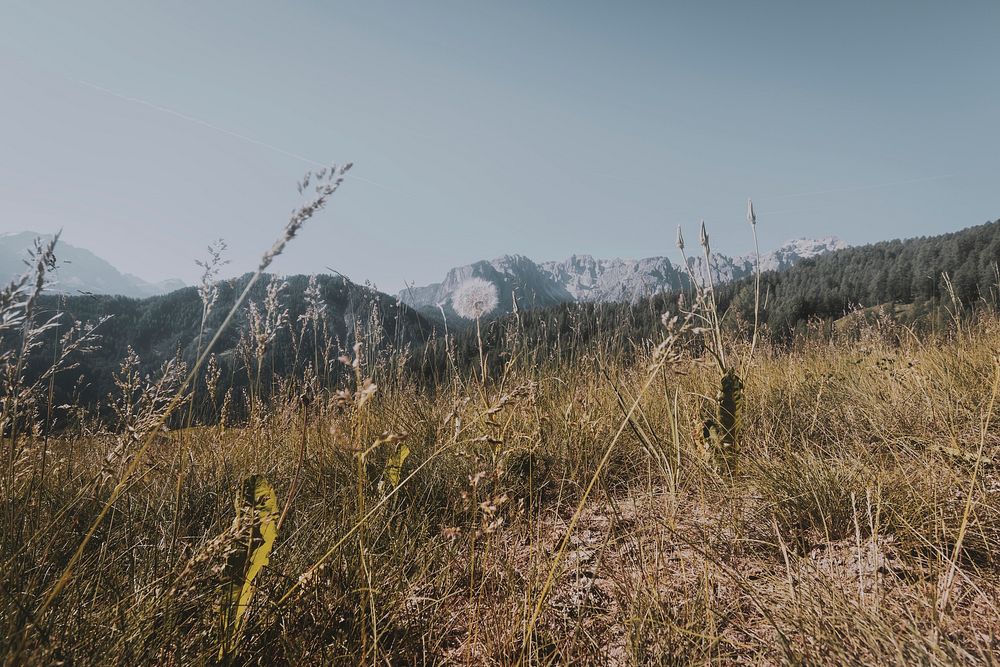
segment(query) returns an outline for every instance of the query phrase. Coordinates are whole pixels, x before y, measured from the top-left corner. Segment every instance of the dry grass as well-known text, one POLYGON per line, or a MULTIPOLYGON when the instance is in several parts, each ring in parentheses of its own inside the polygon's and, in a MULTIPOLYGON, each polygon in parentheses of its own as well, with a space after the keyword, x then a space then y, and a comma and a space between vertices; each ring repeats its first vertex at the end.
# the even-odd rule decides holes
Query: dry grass
POLYGON ((60 597, 40 615, 38 611, 140 446, 115 431, 66 433, 54 438, 22 435, 2 517, 0 615, 7 661, 28 664, 198 664, 215 662, 219 649, 218 608, 226 559, 237 544, 231 499, 251 473, 271 480, 282 504, 297 478, 300 485, 260 582, 233 664, 923 664, 989 664, 1000 647, 1000 493, 998 470, 974 461, 1000 455, 1000 435, 989 409, 1000 341, 998 321, 986 317, 947 339, 920 341, 884 324, 854 342, 804 341, 789 352, 762 343, 746 373, 740 466, 736 475, 719 474, 704 450, 697 427, 719 376, 709 363, 680 352, 651 375, 652 356, 627 365, 582 354, 565 367, 510 368, 498 383, 456 378, 432 392, 358 364, 360 387, 371 376, 379 390, 323 390, 306 406, 288 389, 243 427, 198 426, 157 435, 85 550, 60 597), (386 465, 401 439, 410 450, 398 488, 387 482, 386 465))
MULTIPOLYGON (((451 362, 445 376, 422 385, 402 372, 409 350, 389 351, 377 315, 357 326, 351 351, 319 338, 329 314, 313 292, 307 316, 290 322, 276 281, 261 304, 235 304, 250 310, 238 350, 249 391, 218 396, 219 371, 210 340, 198 339, 196 364, 167 363, 158 378, 140 378, 133 352, 123 362, 107 424, 69 405, 72 427, 50 430, 53 374, 95 343, 92 329, 78 324, 62 339, 51 369, 30 378, 24 361, 52 326, 33 311, 54 247, 38 246, 35 273, 0 290, 0 435, 7 469, 0 479, 0 650, 7 664, 598 665, 706 664, 992 664, 1000 646, 1000 432, 995 414, 1000 375, 1000 319, 984 312, 946 333, 923 339, 885 318, 861 318, 782 348, 755 334, 748 341, 725 332, 709 286, 699 291, 692 314, 666 321, 661 340, 633 341, 620 332, 539 365, 515 317, 493 334, 510 360, 498 377, 489 377, 480 334, 478 368, 461 371, 448 335, 443 342, 451 362), (237 566, 262 542, 260 526, 242 509, 247 479, 262 475, 278 493, 263 512, 278 530, 267 566, 256 575, 249 611, 233 616, 233 590, 251 579, 237 566), (269 377, 262 362, 283 328, 298 344, 312 336, 315 362, 293 377, 269 377), (231 403, 242 403, 244 423, 193 423, 195 401, 229 415, 231 403), (326 386, 317 372, 322 357, 346 368, 346 385, 326 386), (720 391, 720 379, 737 374, 742 391, 720 391), (712 414, 726 437, 704 438, 712 414)), ((320 173, 313 198, 295 213, 249 285, 340 184, 344 169, 320 173)), ((216 301, 210 284, 205 284, 203 322, 216 301)), ((213 277, 221 259, 213 252, 205 273, 213 277)))

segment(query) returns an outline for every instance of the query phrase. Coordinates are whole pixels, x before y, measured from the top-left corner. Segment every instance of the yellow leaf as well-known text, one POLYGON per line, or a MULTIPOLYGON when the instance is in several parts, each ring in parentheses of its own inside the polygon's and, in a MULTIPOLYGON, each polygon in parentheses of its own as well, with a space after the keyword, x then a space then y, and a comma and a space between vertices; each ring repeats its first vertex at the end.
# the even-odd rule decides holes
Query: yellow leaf
POLYGON ((401 443, 396 452, 390 456, 386 463, 385 474, 391 488, 394 489, 399 485, 401 474, 403 464, 410 453, 409 447, 401 443))
POLYGON ((219 655, 220 659, 235 650, 254 591, 254 579, 269 562, 269 555, 277 535, 277 524, 278 514, 276 493, 264 477, 253 475, 244 482, 242 490, 235 499, 237 522, 247 521, 251 523, 250 537, 244 548, 239 549, 228 561, 226 571, 229 581, 223 588, 221 619, 223 638, 219 655))

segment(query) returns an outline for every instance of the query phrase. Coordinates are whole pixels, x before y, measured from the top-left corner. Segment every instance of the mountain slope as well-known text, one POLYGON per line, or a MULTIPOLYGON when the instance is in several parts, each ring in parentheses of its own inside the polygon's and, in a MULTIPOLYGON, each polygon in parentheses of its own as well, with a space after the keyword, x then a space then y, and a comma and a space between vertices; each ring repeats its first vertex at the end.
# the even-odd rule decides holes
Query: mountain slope
MULTIPOLYGON (((881 304, 914 304, 913 317, 927 314, 943 303, 954 309, 953 298, 963 308, 986 304, 996 308, 1000 303, 1000 220, 937 236, 885 241, 815 257, 783 272, 765 274, 762 287, 769 295, 767 310, 762 314, 773 332, 789 332, 810 318, 838 318, 858 306, 869 307, 881 304)), ((752 303, 752 285, 750 281, 729 286, 719 296, 737 305, 746 316, 752 303)))
MULTIPOLYGON (((246 368, 237 349, 241 334, 247 335, 251 326, 249 311, 251 301, 263 311, 268 285, 273 280, 281 285, 278 310, 287 310, 286 324, 279 327, 267 350, 266 371, 282 376, 303 371, 306 364, 319 365, 318 375, 342 373, 344 366, 336 361, 338 355, 349 353, 359 331, 364 338, 378 329, 379 336, 366 339, 366 355, 374 355, 382 351, 371 347, 418 348, 430 336, 434 325, 394 298, 338 276, 321 275, 316 278, 319 300, 324 307, 318 331, 302 331, 302 318, 307 308, 305 294, 310 278, 298 275, 284 278, 264 277, 253 289, 230 326, 223 333, 214 350, 224 371, 223 387, 243 387, 247 381, 246 368), (315 334, 320 340, 316 348, 315 334)), ((43 296, 44 308, 63 312, 62 327, 74 321, 95 322, 105 315, 111 317, 99 327, 100 340, 97 349, 79 358, 80 368, 57 378, 58 399, 66 398, 76 378, 83 375, 88 379, 81 396, 85 402, 96 402, 114 391, 113 375, 131 347, 142 360, 141 372, 156 376, 162 363, 178 354, 190 364, 196 358, 203 306, 197 288, 190 287, 142 300, 105 295, 43 296)), ((202 343, 213 336, 250 278, 250 273, 241 277, 219 282, 218 299, 204 327, 202 343)), ((52 356, 52 349, 43 347, 36 354, 40 366, 52 356)))
MULTIPOLYGON (((665 257, 651 257, 637 260, 625 259, 598 259, 588 255, 574 255, 563 261, 535 262, 521 255, 507 255, 498 258, 451 269, 442 282, 403 290, 397 295, 401 301, 428 315, 439 316, 442 310, 450 320, 457 317, 450 304, 453 293, 464 281, 472 277, 484 278, 497 286, 500 298, 498 313, 511 312, 515 298, 519 308, 542 308, 562 303, 585 302, 636 302, 645 297, 682 288, 689 279, 687 270, 665 257)), ((817 240, 801 239, 788 242, 760 258, 762 271, 784 271, 800 261, 848 247, 844 242, 833 236, 817 240)), ((737 280, 753 274, 755 262, 753 255, 732 258, 718 253, 712 257, 712 280, 717 284, 737 280)), ((709 276, 703 257, 689 258, 692 273, 703 281, 709 276)))
MULTIPOLYGON (((121 272, 105 260, 88 250, 60 241, 56 247, 57 267, 55 274, 56 282, 49 291, 67 294, 87 293, 117 295, 140 298, 163 294, 184 287, 184 283, 178 280, 171 280, 154 283, 147 282, 136 276, 121 272)), ((51 235, 41 234, 28 231, 0 235, 0 281, 5 282, 25 271, 24 259, 36 238, 50 239, 51 235)))
MULTIPOLYGON (((1000 310, 1000 220, 937 236, 886 241, 824 253, 797 262, 785 271, 769 270, 762 273, 760 323, 775 341, 789 342, 794 334, 827 325, 836 328, 835 322, 850 313, 883 312, 910 328, 896 330, 909 336, 954 327, 953 315, 959 308, 970 314, 974 309, 1000 310)), ((683 291, 672 291, 634 302, 611 303, 590 301, 566 303, 521 314, 515 323, 510 316, 496 318, 484 328, 481 338, 493 372, 499 374, 505 361, 503 332, 515 327, 533 353, 529 363, 538 364, 593 348, 611 355, 630 355, 643 348, 635 341, 660 341, 664 334, 662 314, 680 314, 683 291), (620 346, 609 351, 608 342, 620 346)), ((756 281, 752 275, 718 286, 714 293, 725 325, 736 336, 748 336, 748 324, 754 321, 756 281)), ((480 364, 479 338, 475 330, 458 331, 454 338, 455 355, 437 363, 442 367, 455 363, 459 368, 474 369, 480 364)))

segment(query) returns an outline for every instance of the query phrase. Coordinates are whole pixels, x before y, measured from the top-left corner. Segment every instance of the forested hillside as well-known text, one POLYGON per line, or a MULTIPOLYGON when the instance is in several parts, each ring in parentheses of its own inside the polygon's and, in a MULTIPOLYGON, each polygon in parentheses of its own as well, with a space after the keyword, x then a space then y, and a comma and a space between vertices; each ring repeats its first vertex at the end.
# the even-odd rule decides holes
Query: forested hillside
MULTIPOLYGON (((995 305, 1000 277, 997 266, 1000 259, 1000 220, 939 236, 889 241, 848 249, 807 260, 787 272, 764 274, 762 285, 768 296, 764 320, 776 333, 786 333, 800 321, 813 317, 838 318, 853 307, 893 303, 915 304, 917 313, 924 312, 935 304, 952 300, 950 289, 965 308, 984 299, 995 305)), ((752 304, 753 281, 746 280, 720 292, 722 297, 737 305, 742 313, 747 314, 747 303, 752 304)))
MULTIPOLYGON (((218 355, 222 389, 245 386, 248 382, 248 364, 255 374, 257 340, 264 341, 267 351, 261 361, 261 374, 273 371, 277 373, 300 372, 310 363, 321 377, 341 372, 335 359, 353 346, 355 328, 377 334, 373 339, 400 349, 419 347, 434 326, 416 312, 387 295, 337 276, 298 277, 270 278, 260 281, 212 350, 218 355)), ((50 338, 52 342, 75 321, 95 323, 105 318, 96 331, 100 338, 95 349, 75 359, 79 366, 58 376, 55 387, 58 400, 78 391, 80 400, 88 403, 100 400, 115 389, 114 376, 131 348, 139 360, 138 373, 156 376, 163 363, 175 357, 190 364, 200 348, 208 343, 248 281, 249 275, 218 283, 218 293, 202 328, 204 305, 197 287, 186 288, 164 295, 143 299, 98 295, 68 296, 45 296, 40 307, 49 312, 64 312, 50 338)), ((41 368, 54 354, 50 343, 33 354, 33 363, 41 368)), ((367 353, 377 355, 380 347, 373 344, 367 353)))
MULTIPOLYGON (((782 341, 803 330, 811 319, 836 320, 855 310, 879 305, 907 304, 905 323, 934 328, 949 318, 948 311, 988 305, 995 308, 1000 302, 1000 220, 943 235, 883 242, 840 250, 800 262, 784 272, 771 271, 762 273, 760 324, 769 335, 782 341)), ((570 304, 498 318, 485 333, 484 344, 490 349, 500 349, 505 332, 517 327, 534 343, 535 362, 587 348, 598 349, 609 341, 624 340, 611 334, 623 331, 636 349, 642 341, 659 339, 662 313, 678 313, 683 305, 691 306, 691 291, 657 295, 634 304, 570 304)), ((749 324, 754 321, 755 279, 750 277, 714 288, 726 325, 749 335, 749 324)), ((456 338, 457 358, 473 364, 479 358, 475 331, 462 333, 456 338)), ((491 358, 496 369, 505 361, 499 353, 491 358)))

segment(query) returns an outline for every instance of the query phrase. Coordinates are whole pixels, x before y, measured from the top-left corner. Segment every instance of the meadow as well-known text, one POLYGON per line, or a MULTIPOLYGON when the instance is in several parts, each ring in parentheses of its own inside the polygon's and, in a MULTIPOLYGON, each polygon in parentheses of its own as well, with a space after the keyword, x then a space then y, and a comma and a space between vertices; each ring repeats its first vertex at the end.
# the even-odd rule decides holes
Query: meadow
MULTIPOLYGON (((57 246, 39 247, 35 270, 3 297, 2 508, 0 512, 0 649, 7 664, 320 665, 994 664, 1000 645, 1000 431, 996 416, 1000 374, 1000 319, 994 308, 955 310, 948 326, 928 333, 902 324, 881 311, 862 312, 787 340, 773 339, 764 328, 732 326, 705 285, 650 338, 637 339, 621 328, 549 355, 515 318, 475 318, 472 363, 463 363, 449 335, 432 341, 444 370, 431 382, 405 371, 414 349, 397 348, 376 317, 357 324, 352 341, 318 340, 327 311, 317 302, 307 318, 284 318, 277 290, 271 303, 233 304, 246 330, 235 355, 248 379, 244 391, 220 393, 212 335, 198 341, 196 360, 167 362, 159 374, 143 375, 136 354, 125 357, 105 405, 52 404, 52 380, 101 339, 84 324, 68 329, 47 365, 28 364, 52 321, 34 308, 57 246), (313 344, 314 359, 279 377, 262 364, 280 329, 313 344)), ((255 280, 340 184, 342 169, 319 174, 319 185, 259 267, 255 280)), ((207 312, 214 302, 209 279, 202 298, 207 312)))

